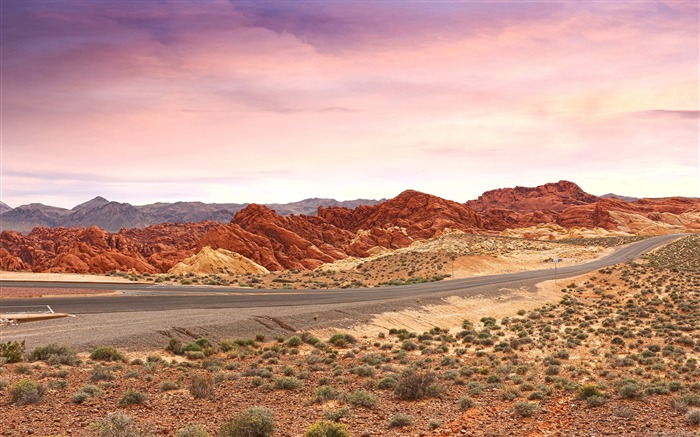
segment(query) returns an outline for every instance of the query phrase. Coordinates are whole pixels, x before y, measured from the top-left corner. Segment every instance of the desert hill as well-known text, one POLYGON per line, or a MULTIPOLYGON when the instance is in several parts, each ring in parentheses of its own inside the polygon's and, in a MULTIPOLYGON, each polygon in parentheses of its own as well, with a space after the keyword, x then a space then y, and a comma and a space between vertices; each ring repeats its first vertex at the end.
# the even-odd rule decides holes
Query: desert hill
MULTIPOLYGON (((552 239, 591 235, 647 235, 700 231, 700 199, 678 197, 658 199, 641 199, 633 202, 590 195, 571 182, 562 181, 533 188, 520 187, 489 191, 476 200, 463 204, 410 190, 377 205, 360 205, 353 209, 340 206, 319 207, 317 216, 297 215, 284 216, 263 205, 250 204, 236 213, 229 222, 203 221, 192 223, 168 223, 125 229, 111 233, 98 227, 36 227, 27 235, 5 230, 0 235, 0 268, 6 270, 24 270, 56 272, 103 273, 115 270, 154 273, 168 271, 180 262, 200 252, 205 247, 233 252, 272 271, 291 269, 312 269, 350 256, 363 258, 375 253, 407 247, 414 242, 433 238, 451 229, 474 234, 498 234, 543 239, 552 239)), ((96 198, 65 213, 39 205, 18 208, 0 217, 21 209, 45 216, 50 213, 75 226, 85 226, 87 211, 102 211, 111 227, 138 220, 142 212, 133 206, 96 198)))

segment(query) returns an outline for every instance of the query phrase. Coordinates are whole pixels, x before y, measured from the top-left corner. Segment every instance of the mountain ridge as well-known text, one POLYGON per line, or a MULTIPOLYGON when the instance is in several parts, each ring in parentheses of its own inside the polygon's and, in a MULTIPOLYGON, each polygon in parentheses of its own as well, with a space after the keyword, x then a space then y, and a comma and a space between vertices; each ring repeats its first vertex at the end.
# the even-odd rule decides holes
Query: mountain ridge
MULTIPOLYGON (((455 230, 468 233, 493 234, 528 228, 543 228, 545 233, 528 231, 520 234, 532 238, 555 239, 556 235, 547 229, 555 227, 571 230, 570 235, 582 228, 604 232, 613 231, 618 234, 653 235, 684 232, 700 232, 700 199, 676 197, 627 202, 616 198, 600 198, 584 192, 568 180, 531 188, 521 187, 495 190, 479 198, 481 214, 470 206, 409 189, 391 199, 374 205, 360 205, 352 209, 340 206, 318 207, 318 215, 281 215, 265 205, 251 204, 238 211, 225 223, 212 220, 186 223, 162 223, 141 228, 136 227, 109 232, 96 226, 84 227, 35 227, 27 236, 11 231, 0 232, 0 269, 49 272, 102 273, 114 270, 165 273, 178 263, 201 252, 204 247, 234 252, 271 271, 290 269, 314 269, 323 264, 353 256, 362 258, 374 253, 406 247, 417 241, 427 240, 455 230)), ((74 223, 81 225, 81 215, 95 209, 105 210, 117 222, 121 215, 140 213, 133 205, 110 202, 103 205, 79 210, 68 215, 74 223)), ((43 211, 35 205, 26 210, 41 215, 43 211)))
MULTIPOLYGON (((0 205, 0 212, 5 207, 10 208, 0 213, 0 231, 7 230, 28 233, 35 227, 84 227, 97 226, 112 233, 124 228, 142 228, 160 223, 177 223, 200 222, 209 220, 227 224, 236 213, 250 204, 231 203, 177 202, 169 203, 163 202, 141 205, 110 201, 100 195, 70 209, 52 206, 39 203, 33 203, 12 208, 4 204, 0 205)), ((343 201, 321 198, 311 198, 295 202, 266 204, 281 215, 301 214, 316 215, 319 206, 347 206, 352 207, 377 204, 385 200, 361 199, 343 201)))

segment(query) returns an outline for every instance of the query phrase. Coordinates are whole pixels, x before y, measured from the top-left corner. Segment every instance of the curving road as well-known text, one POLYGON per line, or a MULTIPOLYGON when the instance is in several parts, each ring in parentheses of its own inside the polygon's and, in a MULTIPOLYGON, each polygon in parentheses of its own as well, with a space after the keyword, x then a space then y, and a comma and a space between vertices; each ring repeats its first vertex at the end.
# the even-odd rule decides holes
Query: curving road
MULTIPOLYGON (((28 282, 0 281, 0 295, 5 287, 46 288, 75 288, 114 290, 122 293, 106 296, 42 298, 38 299, 0 299, 0 313, 4 307, 31 305, 50 305, 55 312, 75 314, 87 314, 194 309, 252 308, 302 306, 427 298, 446 296, 458 292, 462 295, 469 295, 469 289, 497 285, 505 287, 517 287, 527 282, 540 281, 554 278, 554 269, 546 269, 526 272, 475 277, 399 287, 317 290, 278 290, 223 287, 187 286, 166 286, 145 284, 90 283, 28 282)), ((587 263, 558 269, 557 277, 561 279, 578 275, 636 258, 646 252, 684 236, 684 233, 650 238, 621 247, 609 256, 587 263)))

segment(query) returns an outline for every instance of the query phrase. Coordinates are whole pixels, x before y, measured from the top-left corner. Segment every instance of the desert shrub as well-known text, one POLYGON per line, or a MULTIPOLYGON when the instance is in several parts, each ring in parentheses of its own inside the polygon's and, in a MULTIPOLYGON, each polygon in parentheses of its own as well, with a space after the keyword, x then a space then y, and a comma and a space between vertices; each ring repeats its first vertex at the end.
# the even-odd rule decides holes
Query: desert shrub
POLYGON ((360 406, 369 408, 373 408, 377 406, 378 402, 378 397, 370 392, 363 390, 357 390, 349 394, 347 398, 347 402, 355 406, 360 406))
POLYGON ((105 392, 97 386, 93 385, 84 385, 80 390, 76 392, 71 395, 71 401, 78 404, 82 403, 88 399, 92 397, 99 397, 104 396, 105 392))
POLYGON ((100 388, 94 385, 87 384, 89 385, 85 385, 79 390, 93 397, 99 397, 104 396, 105 392, 100 388))
POLYGON ((426 396, 434 396, 439 394, 440 389, 434 382, 437 376, 432 372, 417 371, 416 369, 410 368, 405 370, 399 375, 394 391, 399 399, 406 400, 413 400, 420 399, 426 396))
POLYGON ((350 370, 350 373, 356 374, 356 375, 364 377, 372 377, 374 376, 376 372, 373 366, 363 365, 361 366, 355 367, 350 370))
POLYGON ((168 343, 165 348, 166 351, 170 351, 177 355, 181 355, 184 353, 182 343, 178 338, 172 337, 171 336, 168 343))
POLYGON ((48 382, 47 386, 51 389, 61 389, 66 387, 68 383, 65 379, 60 379, 58 380, 53 380, 48 382))
POLYGON ((114 379, 114 376, 109 368, 100 364, 96 364, 98 365, 93 366, 91 370, 91 377, 92 381, 109 381, 114 379))
POLYGON ((168 391, 175 390, 179 389, 179 384, 173 381, 167 380, 162 383, 161 387, 161 391, 168 391))
POLYGON ((580 399, 586 399, 592 396, 602 396, 603 394, 599 387, 594 384, 587 384, 582 386, 578 389, 578 393, 577 398, 580 399))
POLYGON ((213 343, 207 338, 202 337, 195 340, 194 343, 198 345, 201 349, 213 348, 213 343))
POLYGON ((689 410, 686 414, 685 419, 686 423, 687 423, 694 426, 700 425, 700 409, 699 409, 694 408, 689 410))
POLYGON ((96 349, 91 353, 90 358, 94 360, 107 361, 125 361, 124 356, 115 348, 111 346, 106 346, 104 347, 100 347, 96 349))
POLYGON ((585 399, 586 405, 591 408, 593 408, 601 406, 607 403, 607 399, 605 397, 597 395, 593 395, 586 398, 585 399))
POLYGON ((73 393, 71 396, 71 400, 73 403, 80 404, 82 403, 89 398, 90 398, 90 395, 81 391, 80 391, 73 393))
POLYGON ((394 389, 397 383, 397 378, 392 375, 388 375, 390 376, 386 376, 379 380, 377 384, 378 388, 383 390, 388 389, 394 389))
POLYGON ((75 350, 65 345, 50 344, 45 346, 41 346, 34 349, 29 356, 30 360, 35 361, 40 360, 52 365, 60 364, 73 365, 77 362, 77 355, 75 350))
POLYGON ((294 377, 282 377, 274 381, 274 388, 278 389, 293 390, 297 389, 301 387, 302 383, 298 378, 294 377))
POLYGON ((301 345, 302 345, 303 341, 300 336, 292 336, 286 341, 287 346, 293 347, 297 347, 301 345))
POLYGON ((329 420, 332 422, 337 422, 341 419, 350 415, 350 409, 346 407, 338 409, 334 411, 326 411, 323 415, 323 420, 329 420))
POLYGON ((23 364, 18 364, 14 367, 13 371, 14 373, 22 375, 28 375, 33 374, 32 369, 29 365, 23 364))
POLYGON ((398 413, 391 417, 389 424, 389 427, 402 427, 409 426, 413 424, 413 420, 412 416, 401 413, 398 413))
POLYGON ((328 385, 324 385, 317 388, 315 392, 315 402, 320 403, 330 400, 336 399, 338 395, 337 390, 333 387, 328 385))
POLYGON ((635 382, 627 382, 618 388, 618 394, 623 398, 628 398, 626 399, 640 397, 642 393, 641 394, 641 389, 640 385, 635 382))
POLYGON ((518 415, 524 417, 529 417, 535 414, 539 409, 538 405, 534 403, 526 402, 516 402, 513 406, 513 411, 518 415))
POLYGON ((212 437, 203 426, 199 424, 190 424, 182 428, 177 431, 176 437, 212 437))
POLYGON ((8 385, 8 381, 3 379, 0 379, 0 391, 4 391, 8 385))
POLYGON ((145 427, 141 427, 134 423, 133 418, 121 412, 116 412, 90 424, 87 428, 99 437, 144 437, 151 435, 145 427))
POLYGON ((25 353, 25 342, 23 339, 21 342, 13 341, 4 342, 0 343, 0 364, 3 362, 10 363, 14 363, 22 361, 25 353))
POLYGON ((348 429, 347 425, 334 422, 321 420, 316 422, 308 428, 303 437, 351 437, 351 434, 348 429))
POLYGON ((468 396, 464 396, 459 399, 458 402, 459 407, 460 411, 465 411, 473 407, 474 403, 473 399, 468 396))
POLYGON ((134 405, 143 405, 146 401, 146 395, 138 391, 132 389, 128 389, 121 398, 119 404, 123 406, 134 405))
POLYGON ((331 336, 328 342, 338 347, 343 347, 349 344, 352 344, 356 342, 356 338, 349 334, 338 333, 331 336))
POLYGON ((266 408, 253 407, 242 411, 237 415, 228 420, 221 428, 219 434, 220 437, 266 437, 272 435, 275 429, 274 421, 270 410, 266 408))
POLYGON ((212 378, 207 376, 194 375, 190 381, 189 390, 190 394, 196 399, 204 399, 211 398, 214 393, 214 382, 212 378))
POLYGON ((19 405, 42 403, 44 393, 46 389, 44 385, 29 379, 20 379, 9 387, 10 402, 19 405))
POLYGON ((409 339, 404 339, 402 343, 401 349, 405 350, 406 351, 412 351, 417 349, 418 345, 411 340, 409 339))

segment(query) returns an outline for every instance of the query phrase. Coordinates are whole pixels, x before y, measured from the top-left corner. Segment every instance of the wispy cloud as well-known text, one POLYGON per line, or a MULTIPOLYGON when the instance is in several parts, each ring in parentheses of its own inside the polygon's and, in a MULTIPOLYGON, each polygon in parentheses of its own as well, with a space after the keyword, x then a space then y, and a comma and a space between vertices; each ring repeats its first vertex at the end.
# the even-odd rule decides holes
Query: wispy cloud
POLYGON ((455 199, 475 198, 481 189, 567 179, 582 183, 594 177, 597 192, 615 191, 615 185, 637 180, 637 195, 699 194, 693 178, 698 179, 698 83, 700 56, 697 2, 654 1, 634 2, 517 2, 224 1, 147 1, 126 9, 121 1, 52 2, 30 0, 2 2, 2 89, 4 197, 23 204, 22 183, 60 181, 66 198, 83 197, 80 184, 108 187, 119 198, 127 199, 134 191, 129 182, 142 184, 155 201, 173 192, 171 182, 209 199, 284 201, 310 197, 390 197, 407 188, 423 189, 455 199), (640 176, 651 165, 669 181, 646 181, 640 176))

